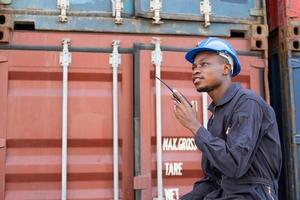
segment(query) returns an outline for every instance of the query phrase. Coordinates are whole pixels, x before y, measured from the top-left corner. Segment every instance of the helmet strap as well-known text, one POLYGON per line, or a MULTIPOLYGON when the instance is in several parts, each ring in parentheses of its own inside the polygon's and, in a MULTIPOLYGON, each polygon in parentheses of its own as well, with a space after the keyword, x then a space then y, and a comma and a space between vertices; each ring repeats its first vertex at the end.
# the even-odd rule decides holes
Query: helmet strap
POLYGON ((228 61, 228 64, 230 64, 231 68, 230 72, 231 70, 231 76, 233 73, 233 61, 232 57, 224 52, 220 51, 222 52, 218 52, 218 55, 224 58, 228 61))

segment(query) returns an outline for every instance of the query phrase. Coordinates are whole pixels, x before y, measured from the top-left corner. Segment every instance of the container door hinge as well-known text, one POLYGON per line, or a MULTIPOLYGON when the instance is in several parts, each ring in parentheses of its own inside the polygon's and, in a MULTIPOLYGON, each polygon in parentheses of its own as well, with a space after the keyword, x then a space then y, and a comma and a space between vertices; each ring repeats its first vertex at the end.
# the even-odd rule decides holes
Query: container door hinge
POLYGON ((63 49, 61 53, 60 51, 60 65, 63 66, 68 66, 70 65, 72 60, 71 55, 71 53, 69 51, 69 45, 71 41, 69 40, 71 39, 64 39, 63 42, 63 49))
POLYGON ((264 10, 262 9, 261 9, 254 8, 250 9, 250 15, 252 16, 263 17, 264 15, 264 10))
POLYGON ((155 24, 161 24, 164 22, 160 21, 161 19, 160 14, 160 10, 162 7, 162 0, 150 0, 150 11, 154 13, 153 17, 151 18, 153 19, 152 23, 155 24))
POLYGON ((69 0, 58 0, 57 3, 57 8, 60 9, 61 13, 59 16, 59 22, 60 22, 64 23, 68 21, 67 12, 68 8, 69 10, 69 4, 70 6, 69 0))
POLYGON ((268 48, 268 39, 267 41, 268 35, 268 27, 267 25, 259 24, 255 24, 251 25, 250 39, 251 41, 251 49, 254 50, 267 50, 268 48))
POLYGON ((200 12, 203 16, 204 14, 204 27, 206 28, 211 24, 210 21, 210 17, 212 8, 211 7, 210 0, 201 0, 200 3, 200 12))
POLYGON ((113 45, 113 49, 112 54, 110 54, 109 60, 109 64, 111 64, 113 68, 118 68, 121 63, 121 56, 118 51, 118 49, 120 45, 120 41, 118 40, 113 40, 112 45, 113 45))
POLYGON ((156 37, 153 37, 154 41, 153 41, 155 44, 155 49, 156 50, 152 51, 152 64, 158 65, 162 65, 161 64, 163 60, 163 57, 160 45, 160 38, 156 37))
POLYGON ((111 0, 112 4, 112 14, 114 18, 115 16, 115 21, 114 19, 115 24, 123 24, 123 20, 121 16, 121 12, 122 12, 124 6, 122 0, 111 0))

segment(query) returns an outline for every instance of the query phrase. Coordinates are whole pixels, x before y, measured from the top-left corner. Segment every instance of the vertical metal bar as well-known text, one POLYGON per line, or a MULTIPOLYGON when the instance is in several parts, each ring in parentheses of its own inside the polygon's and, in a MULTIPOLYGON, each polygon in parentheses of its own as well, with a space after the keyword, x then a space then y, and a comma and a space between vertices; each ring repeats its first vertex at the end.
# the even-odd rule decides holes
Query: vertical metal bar
POLYGON ((68 131, 67 127, 68 115, 68 69, 69 65, 71 62, 71 54, 70 54, 68 49, 68 45, 71 41, 68 39, 64 39, 63 42, 63 52, 60 53, 60 63, 63 67, 63 79, 62 110, 62 172, 61 179, 62 183, 61 187, 61 198, 62 200, 66 200, 67 198, 67 145, 68 131))
POLYGON ((118 172, 119 174, 118 163, 118 70, 117 68, 113 68, 113 114, 114 112, 113 121, 113 144, 114 164, 114 200, 118 200, 119 198, 118 188, 119 189, 118 183, 119 179, 118 172))
MULTIPOLYGON (((135 172, 134 176, 140 176, 141 174, 141 132, 141 113, 140 109, 141 105, 140 98, 140 51, 140 45, 136 44, 133 45, 134 65, 134 99, 133 103, 134 111, 134 153, 135 155, 134 160, 135 168, 135 172)), ((135 200, 141 200, 141 190, 135 190, 135 200)))
MULTIPOLYGON (((161 85, 158 79, 154 79, 156 80, 155 84, 156 88, 156 137, 157 165, 157 195, 158 195, 157 199, 159 200, 163 200, 163 191, 162 170, 162 139, 161 110, 161 85)), ((156 68, 155 72, 157 77, 160 78, 161 65, 162 59, 162 55, 160 47, 160 39, 158 38, 154 38, 155 40, 155 49, 152 53, 152 63, 155 64, 156 68)))
POLYGON ((114 39, 113 44, 113 51, 111 55, 110 56, 109 62, 112 66, 113 70, 113 167, 114 187, 114 200, 119 200, 119 166, 118 159, 119 155, 118 150, 118 136, 119 138, 118 131, 118 70, 119 66, 121 63, 121 57, 119 53, 118 52, 118 48, 120 44, 120 41, 114 39))
POLYGON ((203 117, 202 115, 203 121, 203 125, 206 129, 207 128, 208 120, 208 109, 207 111, 208 105, 208 96, 206 92, 203 92, 202 95, 202 105, 203 111, 202 109, 203 117))
POLYGON ((67 120, 68 104, 67 100, 68 94, 68 66, 63 66, 63 108, 62 119, 63 123, 62 128, 62 200, 66 200, 67 198, 67 120))

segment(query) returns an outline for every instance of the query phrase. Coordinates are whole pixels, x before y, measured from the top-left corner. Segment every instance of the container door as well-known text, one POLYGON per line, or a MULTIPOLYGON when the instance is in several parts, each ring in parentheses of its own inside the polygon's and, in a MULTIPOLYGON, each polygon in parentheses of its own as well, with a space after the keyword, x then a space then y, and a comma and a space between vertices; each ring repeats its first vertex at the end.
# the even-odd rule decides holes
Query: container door
MULTIPOLYGON (((151 50, 140 49, 135 57, 135 75, 135 95, 139 95, 139 99, 136 99, 139 105, 135 104, 135 117, 140 123, 136 122, 138 129, 136 132, 136 144, 135 151, 140 151, 135 153, 136 170, 134 186, 136 191, 137 199, 150 200, 157 197, 157 178, 156 123, 156 107, 155 68, 151 61, 151 50)), ((186 193, 192 190, 193 183, 203 177, 203 172, 201 168, 201 153, 197 148, 191 133, 186 129, 182 127, 175 117, 173 111, 173 102, 170 91, 165 86, 161 85, 161 104, 162 111, 161 115, 162 133, 162 164, 163 196, 169 200, 178 199, 186 193)), ((186 62, 184 58, 185 52, 176 50, 168 51, 167 46, 163 52, 163 60, 161 68, 161 79, 184 94, 189 100, 194 102, 197 106, 198 113, 197 114, 198 119, 202 124, 211 113, 205 114, 208 105, 205 105, 205 101, 211 102, 205 94, 197 92, 194 87, 192 81, 191 65, 186 62)), ((240 75, 233 80, 240 82, 243 87, 253 89, 256 93, 264 95, 263 74, 264 60, 258 55, 254 55, 249 52, 240 52, 239 58, 243 67, 240 75)), ((243 48, 242 41, 236 46, 243 48)))
MULTIPOLYGON (((39 48, 52 46, 52 51, 40 50, 0 50, 0 56, 0 119, 0 166, 1 172, 0 179, 1 199, 9 200, 42 199, 60 199, 61 191, 62 113, 62 68, 59 64, 59 51, 53 51, 53 46, 61 47, 62 35, 50 33, 37 33, 32 37, 28 36, 26 40, 21 40, 22 45, 39 45, 39 48), (5 64, 3 55, 7 55, 8 60, 5 64)), ((69 69, 68 124, 68 160, 67 175, 68 179, 67 186, 68 199, 87 199, 108 200, 113 199, 114 194, 113 185, 113 116, 112 68, 109 62, 109 53, 72 52, 72 62, 69 69)), ((133 199, 132 181, 133 177, 133 169, 132 107, 132 56, 128 54, 123 54, 118 76, 119 100, 119 193, 120 199, 133 199)), ((83 34, 71 34, 71 45, 96 46, 98 40, 84 40, 87 36, 83 34)), ((109 50, 112 46, 105 46, 109 50)))
MULTIPOLYGON (((182 0, 161 0, 162 5, 160 9, 159 7, 161 18, 164 19, 185 20, 190 21, 205 21, 204 13, 209 11, 200 11, 210 6, 210 17, 212 22, 243 23, 249 23, 258 21, 255 12, 261 9, 260 4, 253 0, 222 0, 218 1, 210 0, 187 0, 183 2, 182 0)), ((153 0, 136 0, 136 15, 147 18, 151 18, 155 15, 150 6, 150 2, 153 0)))

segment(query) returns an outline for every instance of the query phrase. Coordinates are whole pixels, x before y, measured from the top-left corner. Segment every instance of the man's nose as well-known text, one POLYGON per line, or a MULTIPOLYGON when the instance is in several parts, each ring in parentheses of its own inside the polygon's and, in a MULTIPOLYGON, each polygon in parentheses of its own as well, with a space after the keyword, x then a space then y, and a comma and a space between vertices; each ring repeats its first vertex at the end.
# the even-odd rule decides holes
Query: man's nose
POLYGON ((192 74, 194 75, 200 73, 201 73, 201 72, 200 68, 196 68, 192 70, 192 74))

